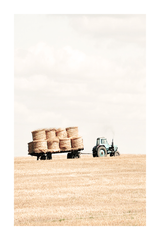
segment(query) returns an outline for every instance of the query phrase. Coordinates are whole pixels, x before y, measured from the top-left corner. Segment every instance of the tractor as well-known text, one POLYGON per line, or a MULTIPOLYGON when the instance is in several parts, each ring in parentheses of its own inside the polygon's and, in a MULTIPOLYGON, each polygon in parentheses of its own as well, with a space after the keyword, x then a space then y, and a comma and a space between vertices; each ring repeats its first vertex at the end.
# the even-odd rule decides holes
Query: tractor
POLYGON ((108 155, 109 153, 110 157, 114 156, 118 156, 121 154, 117 151, 118 149, 118 147, 113 143, 113 139, 112 138, 112 143, 113 144, 109 145, 107 139, 104 137, 101 137, 97 138, 96 142, 96 146, 93 147, 92 151, 93 157, 107 157, 107 153, 108 155))

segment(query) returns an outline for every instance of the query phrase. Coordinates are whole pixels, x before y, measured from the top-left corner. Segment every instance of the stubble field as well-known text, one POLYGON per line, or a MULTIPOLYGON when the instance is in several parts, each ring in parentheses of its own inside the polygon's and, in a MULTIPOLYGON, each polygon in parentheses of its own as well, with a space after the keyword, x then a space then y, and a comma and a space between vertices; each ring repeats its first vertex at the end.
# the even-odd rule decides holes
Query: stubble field
POLYGON ((14 162, 14 225, 17 226, 146 226, 146 155, 123 155, 116 157, 98 158, 94 158, 90 155, 84 155, 79 159, 67 159, 65 155, 53 155, 53 159, 37 161, 35 157, 15 157, 14 162))

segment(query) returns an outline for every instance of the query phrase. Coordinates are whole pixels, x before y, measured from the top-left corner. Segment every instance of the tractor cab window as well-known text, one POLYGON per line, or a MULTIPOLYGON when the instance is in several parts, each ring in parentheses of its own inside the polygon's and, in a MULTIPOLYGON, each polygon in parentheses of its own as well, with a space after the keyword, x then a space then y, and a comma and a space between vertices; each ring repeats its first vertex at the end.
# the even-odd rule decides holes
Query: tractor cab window
POLYGON ((106 144, 106 139, 101 139, 101 144, 106 144))
POLYGON ((97 145, 96 143, 97 146, 100 145, 100 139, 97 139, 97 145))

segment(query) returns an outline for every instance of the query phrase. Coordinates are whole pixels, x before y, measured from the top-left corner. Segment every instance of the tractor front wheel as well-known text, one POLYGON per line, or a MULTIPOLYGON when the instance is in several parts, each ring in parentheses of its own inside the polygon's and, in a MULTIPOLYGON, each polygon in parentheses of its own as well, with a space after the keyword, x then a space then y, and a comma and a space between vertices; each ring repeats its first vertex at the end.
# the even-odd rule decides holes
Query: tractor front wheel
POLYGON ((106 157, 107 156, 107 152, 106 148, 102 146, 103 147, 99 147, 97 151, 98 158, 99 157, 106 157))
POLYGON ((120 154, 117 150, 114 155, 115 156, 119 156, 120 154))

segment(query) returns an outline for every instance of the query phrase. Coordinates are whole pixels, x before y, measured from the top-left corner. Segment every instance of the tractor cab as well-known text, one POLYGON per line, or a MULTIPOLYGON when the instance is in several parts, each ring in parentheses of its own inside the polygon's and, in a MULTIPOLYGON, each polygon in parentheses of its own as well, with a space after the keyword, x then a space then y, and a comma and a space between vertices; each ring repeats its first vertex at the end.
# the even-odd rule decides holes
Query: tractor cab
POLYGON ((110 146, 106 138, 104 137, 100 137, 98 138, 97 138, 96 142, 96 146, 94 146, 92 150, 93 156, 94 157, 106 157, 108 153, 111 156, 116 156, 120 155, 118 151, 117 152, 118 147, 115 145, 114 144, 112 139, 112 143, 110 146))
POLYGON ((96 142, 96 146, 103 145, 105 145, 107 149, 108 146, 109 148, 109 145, 107 139, 103 137, 99 138, 97 138, 96 142))

